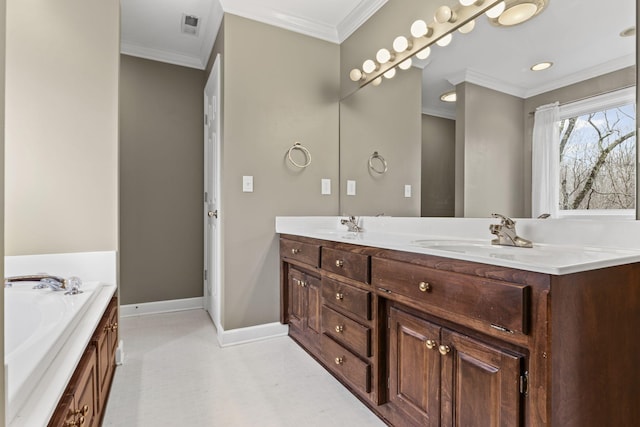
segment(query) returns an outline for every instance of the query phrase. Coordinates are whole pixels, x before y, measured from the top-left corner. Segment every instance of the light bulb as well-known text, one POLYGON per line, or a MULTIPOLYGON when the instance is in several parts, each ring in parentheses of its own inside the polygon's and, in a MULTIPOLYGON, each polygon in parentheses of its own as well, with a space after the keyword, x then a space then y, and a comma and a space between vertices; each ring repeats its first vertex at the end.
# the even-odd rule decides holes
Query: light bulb
POLYGON ((412 59, 410 56, 409 58, 400 63, 398 66, 401 70, 408 70, 412 65, 412 59))
POLYGON ((355 82, 360 81, 363 77, 364 75, 361 70, 356 68, 351 70, 349 75, 351 80, 355 82))
POLYGON ((429 29, 425 21, 421 20, 416 20, 411 26, 411 35, 415 38, 419 38, 424 36, 428 34, 429 30, 429 29))
POLYGON ((459 3, 463 6, 470 6, 477 2, 475 1, 477 0, 459 0, 459 3))
POLYGON ((455 89, 454 91, 447 92, 441 95, 440 99, 444 102, 456 102, 457 96, 455 89))
POLYGON ((394 39, 393 45, 393 49, 398 53, 401 53, 405 51, 411 47, 411 45, 407 38, 403 36, 399 36, 394 39))
POLYGON ((501 15, 504 11, 506 6, 504 1, 502 1, 487 11, 486 14, 488 17, 493 19, 496 18, 501 15))
POLYGON ((387 49, 383 48, 378 51, 376 55, 376 59, 380 64, 384 64, 388 62, 393 59, 394 55, 392 55, 390 51, 387 49))
POLYGON ((466 34, 471 32, 475 27, 475 20, 472 20, 467 23, 459 28, 458 31, 463 34, 466 34))
POLYGON ((435 13, 434 18, 438 23, 455 22, 457 18, 455 14, 451 8, 447 6, 442 6, 437 9, 435 13))
POLYGON ((521 3, 513 6, 503 12, 498 18, 499 24, 506 26, 516 25, 524 22, 530 19, 538 12, 538 8, 536 4, 532 3, 521 3))
POLYGON ((364 61, 363 66, 362 68, 364 72, 368 74, 374 72, 378 67, 376 63, 372 60, 368 59, 369 60, 364 61))
POLYGON ((382 78, 383 77, 379 76, 370 83, 374 86, 379 86, 382 82, 382 78))
POLYGON ((423 60, 428 58, 431 52, 430 46, 420 51, 416 54, 416 57, 423 60))
POLYGON ((441 38, 436 42, 436 44, 442 47, 449 45, 452 40, 452 34, 450 33, 441 38))
POLYGON ((386 78, 389 79, 393 78, 396 74, 396 68, 391 68, 391 69, 387 71, 382 75, 386 78))

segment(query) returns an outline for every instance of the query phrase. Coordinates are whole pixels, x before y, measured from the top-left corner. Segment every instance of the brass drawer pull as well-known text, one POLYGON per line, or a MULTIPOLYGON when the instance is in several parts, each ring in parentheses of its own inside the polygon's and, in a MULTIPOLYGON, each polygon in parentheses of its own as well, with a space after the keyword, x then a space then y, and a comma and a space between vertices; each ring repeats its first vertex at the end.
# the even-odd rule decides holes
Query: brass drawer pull
POLYGON ((439 351, 441 355, 447 355, 451 350, 449 346, 444 345, 440 345, 438 348, 439 351))
POLYGON ((429 339, 427 340, 426 341, 426 347, 429 349, 434 349, 438 346, 436 341, 429 339))
POLYGON ((301 252, 301 250, 297 248, 292 248, 291 251, 292 254, 295 255, 301 252))
POLYGON ((419 285, 419 290, 423 292, 427 292, 427 291, 431 290, 431 285, 427 282, 420 282, 419 285))
POLYGON ((336 357, 335 360, 335 364, 337 365, 341 365, 345 362, 344 361, 343 357, 336 357))
POLYGON ((340 325, 338 325, 335 327, 335 331, 338 333, 342 333, 344 329, 344 326, 340 325))
POLYGON ((335 267, 340 267, 340 268, 344 266, 344 262, 341 260, 336 260, 335 264, 337 266, 335 267))
POLYGON ((344 296, 343 293, 339 292, 335 294, 337 295, 335 296, 336 300, 343 300, 344 296))
POLYGON ((300 286, 305 287, 307 286, 307 282, 303 281, 298 282, 300 283, 300 286))

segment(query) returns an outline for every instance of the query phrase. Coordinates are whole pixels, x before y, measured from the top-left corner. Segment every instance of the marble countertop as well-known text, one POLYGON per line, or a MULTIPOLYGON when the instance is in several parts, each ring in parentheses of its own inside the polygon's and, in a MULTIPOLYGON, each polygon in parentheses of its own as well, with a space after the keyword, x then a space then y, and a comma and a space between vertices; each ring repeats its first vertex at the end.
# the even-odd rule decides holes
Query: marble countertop
POLYGON ((523 248, 491 245, 492 236, 488 230, 490 224, 498 222, 494 219, 438 218, 384 218, 367 217, 359 218, 359 223, 363 228, 362 232, 349 232, 346 226, 340 224, 341 217, 276 217, 276 232, 319 239, 444 257, 556 275, 561 275, 632 263, 640 262, 640 221, 612 221, 558 220, 516 220, 516 227, 519 235, 534 242, 533 248, 523 248))

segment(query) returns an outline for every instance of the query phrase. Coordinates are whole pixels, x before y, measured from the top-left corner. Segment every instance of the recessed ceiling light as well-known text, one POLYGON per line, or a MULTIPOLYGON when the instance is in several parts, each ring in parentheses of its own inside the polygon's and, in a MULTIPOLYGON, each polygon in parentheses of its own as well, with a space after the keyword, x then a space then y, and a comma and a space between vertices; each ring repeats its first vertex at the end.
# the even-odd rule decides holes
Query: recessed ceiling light
POLYGON ((496 26, 512 26, 520 24, 529 20, 543 11, 547 6, 549 0, 505 0, 505 6, 504 11, 497 16, 489 16, 489 21, 496 26))
POLYGON ((621 37, 632 37, 636 35, 636 28, 637 27, 633 26, 623 30, 620 34, 621 37))
POLYGON ((445 93, 440 96, 440 100, 444 102, 450 102, 448 103, 456 102, 457 97, 456 96, 456 91, 454 90, 455 91, 450 91, 445 93))
POLYGON ((553 66, 553 62, 540 62, 530 67, 531 70, 534 71, 542 71, 547 69, 553 66))

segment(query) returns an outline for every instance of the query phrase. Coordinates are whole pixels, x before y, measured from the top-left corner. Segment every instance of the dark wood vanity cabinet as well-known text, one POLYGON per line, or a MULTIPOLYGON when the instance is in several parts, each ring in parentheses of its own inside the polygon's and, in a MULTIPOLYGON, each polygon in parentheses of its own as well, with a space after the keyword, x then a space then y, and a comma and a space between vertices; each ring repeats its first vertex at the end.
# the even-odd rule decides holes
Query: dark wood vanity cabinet
POLYGON ((491 427, 591 427, 640 425, 640 358, 640 340, 634 339, 640 326, 640 263, 559 276, 432 256, 286 235, 281 236, 282 299, 281 321, 290 325, 290 335, 390 426, 491 427), (296 296, 296 282, 310 276, 319 280, 319 296, 313 299, 314 314, 309 316, 309 301, 296 296), (305 260, 297 257, 296 247, 307 251, 305 260), (314 329, 307 327, 311 317, 314 329))

